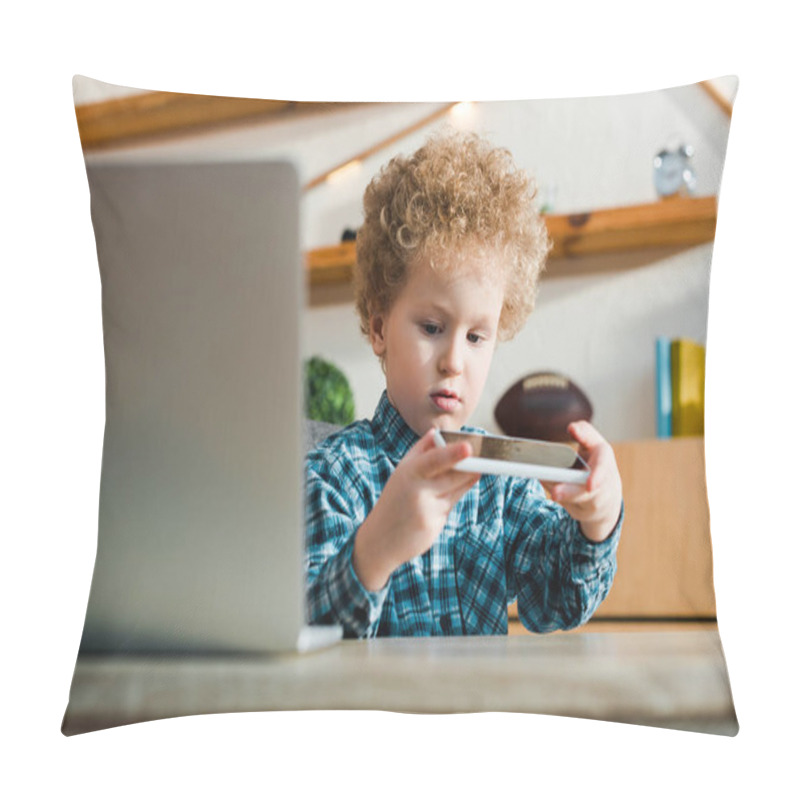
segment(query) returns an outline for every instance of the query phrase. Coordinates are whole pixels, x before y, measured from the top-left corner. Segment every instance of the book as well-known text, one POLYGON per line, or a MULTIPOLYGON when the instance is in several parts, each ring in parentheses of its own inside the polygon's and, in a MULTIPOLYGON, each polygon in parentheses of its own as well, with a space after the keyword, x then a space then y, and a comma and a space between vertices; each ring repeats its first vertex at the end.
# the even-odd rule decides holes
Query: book
POLYGON ((671 431, 673 436, 702 436, 704 432, 705 346, 691 340, 680 338, 670 342, 670 366, 672 405, 671 431))
POLYGON ((672 344, 667 337, 659 336, 656 340, 656 385, 655 389, 656 395, 656 429, 658 438, 669 438, 672 434, 672 390, 670 349, 672 344))

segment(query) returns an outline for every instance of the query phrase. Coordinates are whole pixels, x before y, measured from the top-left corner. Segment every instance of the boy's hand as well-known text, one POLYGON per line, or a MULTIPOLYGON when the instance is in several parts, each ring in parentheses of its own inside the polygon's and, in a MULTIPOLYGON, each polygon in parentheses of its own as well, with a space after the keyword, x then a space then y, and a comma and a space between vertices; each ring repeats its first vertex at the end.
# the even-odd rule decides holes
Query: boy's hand
POLYGON ((599 542, 607 538, 615 527, 621 511, 622 497, 621 481, 612 447, 589 422, 579 421, 571 424, 567 430, 580 446, 579 451, 591 470, 587 483, 582 485, 543 482, 554 500, 563 506, 574 520, 578 521, 585 537, 592 541, 599 542))
POLYGON ((480 480, 480 475, 452 470, 455 463, 473 454, 470 443, 451 444, 444 448, 436 447, 432 428, 409 450, 387 482, 376 504, 357 532, 353 553, 353 566, 359 579, 368 591, 376 591, 383 587, 398 566, 427 551, 441 532, 452 508, 465 493, 480 480))

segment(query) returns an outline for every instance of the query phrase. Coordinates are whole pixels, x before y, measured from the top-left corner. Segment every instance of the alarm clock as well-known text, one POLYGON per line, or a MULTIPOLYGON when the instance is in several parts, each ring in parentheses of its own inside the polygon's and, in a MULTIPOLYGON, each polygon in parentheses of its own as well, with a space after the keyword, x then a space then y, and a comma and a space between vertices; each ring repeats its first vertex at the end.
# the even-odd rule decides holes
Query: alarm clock
POLYGON ((653 173, 655 187, 659 197, 666 197, 681 194, 693 194, 696 187, 696 177, 693 169, 689 163, 694 151, 691 145, 680 145, 674 149, 663 149, 655 156, 653 164, 654 168, 653 173))

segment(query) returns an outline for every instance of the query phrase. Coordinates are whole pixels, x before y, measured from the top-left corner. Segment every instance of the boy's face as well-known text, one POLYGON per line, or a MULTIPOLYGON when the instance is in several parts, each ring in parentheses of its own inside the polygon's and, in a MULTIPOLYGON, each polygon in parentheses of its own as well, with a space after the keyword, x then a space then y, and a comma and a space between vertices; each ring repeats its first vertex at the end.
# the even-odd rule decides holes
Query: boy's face
POLYGON ((434 426, 442 429, 457 430, 466 423, 477 405, 486 381, 497 341, 498 326, 505 290, 503 274, 494 256, 468 252, 456 269, 436 272, 424 261, 410 266, 407 282, 387 313, 371 317, 370 337, 375 354, 383 358, 389 399, 407 423, 420 436, 434 426))

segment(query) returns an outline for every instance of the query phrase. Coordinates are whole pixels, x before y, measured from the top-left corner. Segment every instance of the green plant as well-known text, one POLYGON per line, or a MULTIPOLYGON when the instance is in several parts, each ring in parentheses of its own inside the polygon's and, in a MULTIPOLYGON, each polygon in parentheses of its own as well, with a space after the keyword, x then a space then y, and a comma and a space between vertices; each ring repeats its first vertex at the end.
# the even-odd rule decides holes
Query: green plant
POLYGON ((345 374, 331 363, 319 357, 315 356, 305 361, 305 415, 310 419, 340 425, 346 425, 354 421, 355 409, 353 394, 345 374))

